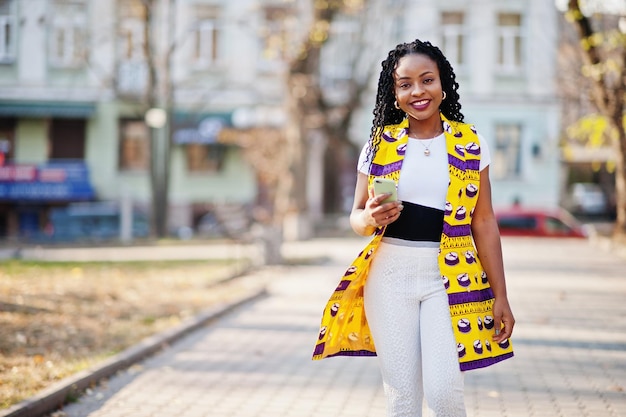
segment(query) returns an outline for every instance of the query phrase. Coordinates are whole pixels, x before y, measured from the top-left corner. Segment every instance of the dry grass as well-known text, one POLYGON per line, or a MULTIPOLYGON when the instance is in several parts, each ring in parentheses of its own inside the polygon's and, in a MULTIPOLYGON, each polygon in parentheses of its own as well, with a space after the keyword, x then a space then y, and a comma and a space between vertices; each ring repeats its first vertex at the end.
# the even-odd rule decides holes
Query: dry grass
POLYGON ((233 263, 198 262, 64 263, 40 263, 16 261, 0 262, 0 409, 7 408, 61 379, 87 368, 151 335, 180 323, 184 319, 238 292, 236 282, 215 286, 216 282, 224 279, 233 269, 233 263))

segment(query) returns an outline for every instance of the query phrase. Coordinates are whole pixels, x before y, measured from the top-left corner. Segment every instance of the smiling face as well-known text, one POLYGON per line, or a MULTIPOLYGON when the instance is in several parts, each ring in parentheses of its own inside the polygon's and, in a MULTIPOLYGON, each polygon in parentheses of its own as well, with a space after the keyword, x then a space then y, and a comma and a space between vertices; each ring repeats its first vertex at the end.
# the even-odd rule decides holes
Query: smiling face
POLYGON ((430 57, 422 54, 409 54, 399 59, 394 75, 394 92, 399 108, 408 115, 410 126, 417 132, 425 130, 427 131, 440 122, 439 108, 443 98, 443 93, 438 66, 430 57))

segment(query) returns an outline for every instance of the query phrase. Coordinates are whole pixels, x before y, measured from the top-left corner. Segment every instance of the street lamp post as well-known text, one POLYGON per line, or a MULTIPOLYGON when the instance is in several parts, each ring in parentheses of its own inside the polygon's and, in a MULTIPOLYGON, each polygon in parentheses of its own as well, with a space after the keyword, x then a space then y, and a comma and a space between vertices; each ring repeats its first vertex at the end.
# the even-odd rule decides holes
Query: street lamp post
POLYGON ((167 192, 169 177, 168 172, 169 168, 168 164, 169 152, 169 118, 166 110, 162 108, 151 108, 146 112, 145 119, 146 123, 151 129, 151 181, 153 197, 152 200, 152 219, 153 229, 157 237, 163 237, 167 234, 166 227, 166 220, 168 205, 167 192))

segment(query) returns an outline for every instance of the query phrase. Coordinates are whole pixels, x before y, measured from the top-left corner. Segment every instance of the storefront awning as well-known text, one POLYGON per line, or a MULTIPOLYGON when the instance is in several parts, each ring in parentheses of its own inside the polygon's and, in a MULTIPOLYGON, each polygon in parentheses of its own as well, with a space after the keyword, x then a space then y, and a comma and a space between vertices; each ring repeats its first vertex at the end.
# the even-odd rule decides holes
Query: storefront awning
POLYGON ((95 103, 79 102, 58 102, 12 101, 14 102, 5 101, 0 103, 0 116, 25 117, 44 117, 67 118, 88 118, 92 116, 96 108, 95 103))
POLYGON ((203 144, 208 145, 217 143, 217 138, 219 133, 223 128, 232 126, 232 113, 199 113, 180 111, 175 111, 173 119, 174 124, 173 135, 173 142, 180 145, 191 144, 203 144))

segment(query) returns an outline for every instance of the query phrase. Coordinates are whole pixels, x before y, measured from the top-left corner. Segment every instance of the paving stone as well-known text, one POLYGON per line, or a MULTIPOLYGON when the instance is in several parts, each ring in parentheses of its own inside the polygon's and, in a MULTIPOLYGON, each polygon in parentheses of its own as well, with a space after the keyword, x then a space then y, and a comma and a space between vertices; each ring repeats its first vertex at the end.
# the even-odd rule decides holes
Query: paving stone
MULTIPOLYGON (((276 269, 268 288, 269 296, 244 307, 197 331, 155 356, 146 360, 131 373, 123 372, 64 410, 68 417, 176 416, 197 417, 385 417, 385 401, 376 360, 369 358, 333 358, 314 362, 310 360, 323 306, 349 262, 365 243, 360 239, 302 241, 287 245, 286 253, 327 257, 331 260, 323 265, 293 266, 276 269)), ((522 239, 508 238, 503 241, 509 296, 517 321, 513 341, 517 356, 498 365, 465 374, 467 417, 626 417, 626 262, 583 240, 522 239)))

